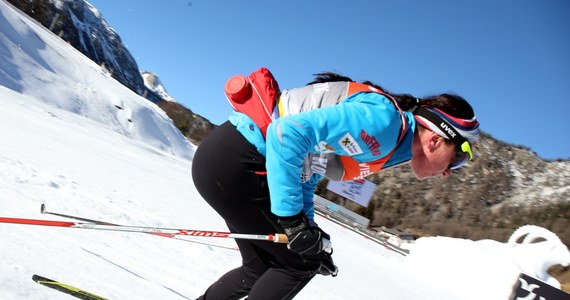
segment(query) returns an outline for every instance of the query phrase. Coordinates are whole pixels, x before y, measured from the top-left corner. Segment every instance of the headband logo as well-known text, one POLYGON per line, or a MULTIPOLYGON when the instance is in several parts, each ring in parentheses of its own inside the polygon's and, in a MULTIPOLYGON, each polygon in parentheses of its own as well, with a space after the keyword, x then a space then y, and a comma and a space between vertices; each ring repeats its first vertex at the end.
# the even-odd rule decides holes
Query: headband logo
POLYGON ((440 127, 446 131, 447 133, 452 139, 456 137, 456 135, 454 131, 450 128, 449 127, 446 123, 442 122, 440 125, 440 127))

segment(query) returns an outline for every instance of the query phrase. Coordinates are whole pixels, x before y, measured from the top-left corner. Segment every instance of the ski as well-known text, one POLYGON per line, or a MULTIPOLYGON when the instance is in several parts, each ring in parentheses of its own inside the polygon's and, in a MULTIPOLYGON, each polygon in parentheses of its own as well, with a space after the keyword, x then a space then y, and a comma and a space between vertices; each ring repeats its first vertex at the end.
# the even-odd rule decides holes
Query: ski
MULTIPOLYGON (((56 212, 48 211, 45 204, 41 204, 41 208, 40 210, 42 214, 46 214, 53 215, 65 218, 72 219, 85 222, 101 224, 102 225, 108 225, 121 226, 121 225, 103 221, 92 219, 66 214, 56 212)), ((150 234, 163 237, 171 238, 176 240, 203 245, 215 247, 232 250, 240 250, 236 247, 232 247, 203 242, 185 239, 177 236, 173 234, 168 234, 148 233, 150 234)))
POLYGON ((158 235, 192 236, 197 237, 204 237, 227 238, 253 240, 260 240, 269 241, 277 243, 287 243, 287 236, 284 234, 272 234, 266 235, 248 234, 214 231, 187 229, 166 228, 156 227, 130 226, 103 224, 91 222, 80 222, 58 221, 38 219, 32 219, 5 217, 0 217, 0 223, 5 223, 42 226, 59 227, 73 228, 90 229, 108 231, 116 231, 138 233, 146 233, 158 235))
POLYGON ((102 297, 80 289, 63 283, 34 274, 32 277, 32 280, 39 284, 56 290, 62 292, 80 299, 91 300, 107 300, 107 298, 102 297))

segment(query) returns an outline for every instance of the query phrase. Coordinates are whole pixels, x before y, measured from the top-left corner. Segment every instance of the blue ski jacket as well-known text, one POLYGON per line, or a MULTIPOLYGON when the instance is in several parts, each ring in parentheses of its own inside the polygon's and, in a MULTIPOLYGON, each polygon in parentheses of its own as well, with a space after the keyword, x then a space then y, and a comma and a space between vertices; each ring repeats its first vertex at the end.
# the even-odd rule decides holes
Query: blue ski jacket
POLYGON ((257 125, 245 114, 234 112, 229 119, 239 132, 266 157, 266 166, 272 213, 282 217, 293 216, 303 211, 311 221, 314 217, 314 207, 313 198, 316 184, 324 177, 334 180, 351 180, 360 179, 374 172, 411 161, 411 148, 415 127, 415 120, 411 112, 401 112, 390 99, 379 93, 371 92, 359 92, 346 97, 346 82, 332 82, 283 91, 277 105, 277 117, 268 127, 265 139, 257 125), (380 161, 375 171, 373 164, 380 161))

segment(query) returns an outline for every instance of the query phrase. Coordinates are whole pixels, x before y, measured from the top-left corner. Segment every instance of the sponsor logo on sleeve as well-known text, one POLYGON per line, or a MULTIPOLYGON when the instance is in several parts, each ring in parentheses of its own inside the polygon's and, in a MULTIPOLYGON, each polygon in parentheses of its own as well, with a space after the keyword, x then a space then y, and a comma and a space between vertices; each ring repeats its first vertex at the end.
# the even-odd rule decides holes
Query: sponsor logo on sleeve
POLYGON ((380 149, 380 144, 378 140, 373 136, 369 135, 365 130, 362 130, 361 133, 360 137, 361 139, 367 146, 371 151, 373 156, 377 156, 381 154, 380 149))
POLYGON ((338 143, 341 147, 348 155, 352 156, 364 153, 356 141, 349 132, 340 139, 338 143))
POLYGON ((320 141, 316 147, 315 145, 315 150, 320 153, 332 153, 335 149, 324 141, 320 141))

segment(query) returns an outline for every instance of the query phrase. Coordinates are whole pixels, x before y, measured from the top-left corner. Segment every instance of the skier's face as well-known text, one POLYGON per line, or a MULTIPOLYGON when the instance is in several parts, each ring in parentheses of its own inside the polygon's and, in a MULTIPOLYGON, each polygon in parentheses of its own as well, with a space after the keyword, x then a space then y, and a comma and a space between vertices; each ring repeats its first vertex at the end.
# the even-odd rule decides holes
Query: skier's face
POLYGON ((455 148, 452 144, 448 143, 445 139, 434 132, 426 129, 427 130, 419 130, 417 136, 414 137, 414 142, 412 148, 412 154, 411 167, 414 174, 419 180, 439 176, 447 176, 451 174, 451 172, 448 168, 455 159, 455 148))

